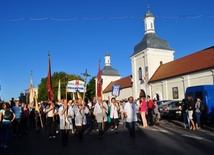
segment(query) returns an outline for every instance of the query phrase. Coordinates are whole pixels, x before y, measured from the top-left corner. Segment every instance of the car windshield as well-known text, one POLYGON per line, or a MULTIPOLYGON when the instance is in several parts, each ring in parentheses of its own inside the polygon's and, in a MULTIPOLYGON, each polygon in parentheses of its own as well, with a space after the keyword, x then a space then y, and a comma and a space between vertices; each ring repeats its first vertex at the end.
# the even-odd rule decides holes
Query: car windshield
POLYGON ((168 102, 164 102, 159 105, 161 106, 165 106, 171 103, 171 101, 166 101, 168 102))

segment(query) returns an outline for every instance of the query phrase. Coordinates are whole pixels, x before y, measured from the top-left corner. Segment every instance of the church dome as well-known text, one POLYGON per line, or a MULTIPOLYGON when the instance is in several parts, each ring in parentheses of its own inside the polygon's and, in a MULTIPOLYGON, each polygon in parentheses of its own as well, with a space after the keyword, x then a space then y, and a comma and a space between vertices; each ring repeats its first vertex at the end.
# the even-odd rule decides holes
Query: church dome
POLYGON ((105 66, 101 71, 101 75, 104 76, 120 76, 120 75, 117 70, 113 68, 110 66, 105 66))
POLYGON ((150 17, 154 17, 152 13, 148 10, 149 11, 145 14, 144 18, 150 17))

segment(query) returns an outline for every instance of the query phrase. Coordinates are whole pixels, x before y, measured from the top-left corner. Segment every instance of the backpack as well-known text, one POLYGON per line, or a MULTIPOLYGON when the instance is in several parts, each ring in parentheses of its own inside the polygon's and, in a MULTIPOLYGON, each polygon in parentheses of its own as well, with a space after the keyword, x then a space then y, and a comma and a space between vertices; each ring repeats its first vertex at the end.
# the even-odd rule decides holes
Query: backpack
POLYGON ((199 109, 202 113, 205 109, 205 106, 203 102, 200 102, 200 106, 199 109))
POLYGON ((3 119, 8 120, 10 120, 10 122, 13 118, 13 113, 9 110, 11 109, 6 109, 4 115, 3 114, 3 119))

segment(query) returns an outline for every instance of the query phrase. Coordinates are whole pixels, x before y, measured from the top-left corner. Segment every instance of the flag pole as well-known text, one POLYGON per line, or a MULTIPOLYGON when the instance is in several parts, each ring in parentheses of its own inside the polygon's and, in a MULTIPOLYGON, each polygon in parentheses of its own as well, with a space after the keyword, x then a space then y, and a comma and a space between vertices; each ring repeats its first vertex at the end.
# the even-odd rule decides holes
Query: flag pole
POLYGON ((65 86, 66 84, 65 91, 65 97, 67 106, 65 118, 66 130, 66 134, 68 131, 68 122, 67 121, 68 117, 67 119, 68 111, 68 107, 67 94, 67 85, 68 81, 68 77, 66 74, 65 79, 65 86))
POLYGON ((36 92, 34 92, 35 108, 35 110, 38 112, 40 120, 41 126, 43 129, 43 122, 41 116, 40 110, 38 106, 38 98, 36 94, 36 92))
POLYGON ((100 64, 101 60, 99 60, 98 70, 97 81, 97 97, 101 97, 101 103, 102 101, 101 105, 102 103, 102 131, 104 131, 104 124, 105 126, 104 121, 104 111, 103 107, 102 92, 102 82, 103 82, 101 77, 100 64))

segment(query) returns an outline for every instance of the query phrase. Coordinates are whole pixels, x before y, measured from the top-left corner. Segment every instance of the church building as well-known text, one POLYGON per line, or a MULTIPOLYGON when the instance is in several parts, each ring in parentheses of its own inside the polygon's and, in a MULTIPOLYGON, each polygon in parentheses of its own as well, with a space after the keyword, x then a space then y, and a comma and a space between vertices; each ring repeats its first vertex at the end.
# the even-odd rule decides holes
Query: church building
POLYGON ((157 36, 155 30, 155 23, 154 25, 155 18, 149 9, 143 20, 145 29, 144 36, 140 42, 134 47, 134 51, 130 57, 131 61, 132 75, 128 75, 127 77, 121 78, 116 70, 111 70, 110 63, 110 55, 107 54, 105 58, 106 64, 105 68, 102 71, 102 77, 104 82, 103 87, 103 93, 104 99, 111 95, 112 87, 115 84, 119 84, 121 88, 121 92, 117 99, 119 100, 127 98, 132 95, 136 99, 142 96, 150 95, 152 99, 156 98, 158 100, 173 100, 171 99, 179 100, 183 100, 186 88, 190 86, 203 85, 214 85, 214 46, 202 50, 178 59, 174 60, 174 51, 169 45, 167 41, 157 36))

